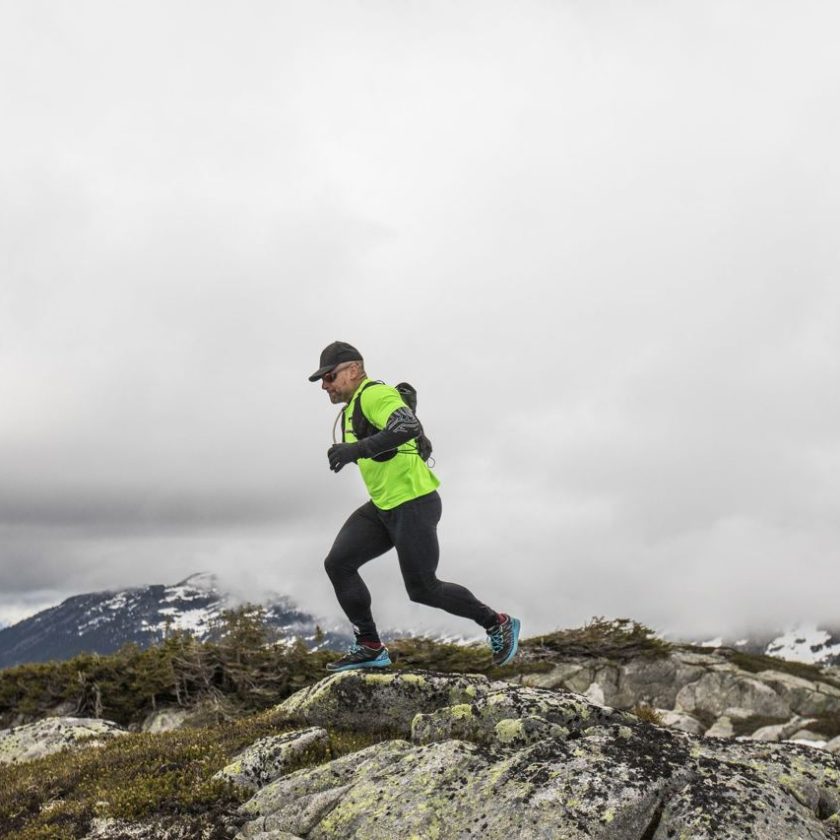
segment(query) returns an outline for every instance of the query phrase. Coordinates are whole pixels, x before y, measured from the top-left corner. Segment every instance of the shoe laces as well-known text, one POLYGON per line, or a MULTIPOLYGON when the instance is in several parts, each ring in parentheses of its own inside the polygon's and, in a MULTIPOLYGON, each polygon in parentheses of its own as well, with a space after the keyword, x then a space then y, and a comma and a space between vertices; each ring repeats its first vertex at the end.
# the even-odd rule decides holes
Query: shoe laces
POLYGON ((504 647, 504 635, 501 626, 498 627, 488 634, 491 648, 494 653, 500 653, 504 647))

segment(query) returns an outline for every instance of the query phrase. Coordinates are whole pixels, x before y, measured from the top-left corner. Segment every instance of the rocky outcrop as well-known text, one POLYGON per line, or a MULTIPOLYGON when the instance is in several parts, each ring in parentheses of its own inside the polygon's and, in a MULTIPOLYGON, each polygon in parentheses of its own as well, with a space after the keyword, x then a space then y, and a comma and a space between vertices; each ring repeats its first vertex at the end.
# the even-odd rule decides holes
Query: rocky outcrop
POLYGON ((328 733, 324 729, 314 727, 301 731, 281 734, 260 739, 236 757, 234 761, 216 774, 214 778, 228 781, 241 787, 257 790, 287 772, 292 764, 306 755, 316 753, 325 754, 328 741, 328 733))
POLYGON ((687 838, 694 840, 822 840, 840 836, 840 757, 804 746, 701 738, 641 721, 630 714, 592 702, 578 693, 488 681, 482 677, 421 673, 371 674, 352 672, 332 676, 290 698, 277 709, 290 724, 342 726, 374 732, 379 725, 391 737, 364 750, 281 777, 265 785, 241 808, 248 821, 238 836, 244 840, 362 838, 366 840, 472 838, 655 840, 687 838))
POLYGON ((520 678, 522 684, 540 688, 560 689, 582 693, 588 698, 621 709, 629 709, 641 703, 655 707, 667 724, 692 734, 707 733, 711 736, 751 736, 756 732, 759 740, 783 740, 791 737, 799 728, 793 722, 808 718, 813 722, 819 717, 840 718, 840 672, 831 672, 832 676, 810 680, 779 670, 770 669, 753 673, 746 672, 728 660, 725 651, 706 653, 697 650, 677 648, 666 656, 650 657, 640 656, 626 662, 590 657, 558 662, 549 672, 528 674, 520 678))
POLYGON ((114 723, 105 720, 65 717, 54 717, 44 719, 35 723, 0 731, 0 764, 28 761, 70 748, 97 746, 112 738, 127 734, 125 730, 114 723))

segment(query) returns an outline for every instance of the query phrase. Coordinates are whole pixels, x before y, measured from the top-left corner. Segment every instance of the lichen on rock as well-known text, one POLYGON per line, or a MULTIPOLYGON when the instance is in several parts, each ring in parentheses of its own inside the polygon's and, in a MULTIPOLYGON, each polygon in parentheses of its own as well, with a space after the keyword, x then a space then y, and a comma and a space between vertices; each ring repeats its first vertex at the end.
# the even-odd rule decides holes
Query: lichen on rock
POLYGON ((291 764, 307 753, 326 750, 328 742, 328 735, 325 729, 312 727, 305 730, 286 733, 263 738, 251 745, 222 770, 215 774, 214 778, 228 781, 236 785, 254 790, 261 788, 286 772, 291 764))
POLYGON ((330 678, 285 702, 285 711, 313 722, 329 714, 344 726, 365 728, 376 716, 405 735, 317 767, 285 775, 260 790, 241 810, 250 821, 241 837, 268 830, 301 834, 310 840, 420 838, 502 840, 548 838, 618 840, 659 840, 682 837, 697 840, 777 840, 833 838, 840 805, 840 758, 807 747, 702 739, 642 721, 629 714, 589 702, 579 694, 491 682, 473 677, 427 673, 379 675, 373 680, 352 673, 330 678))
POLYGON ((69 717, 54 717, 43 719, 34 723, 0 731, 0 764, 27 761, 43 757, 68 748, 77 748, 83 746, 99 746, 112 738, 128 734, 125 729, 107 720, 69 717))

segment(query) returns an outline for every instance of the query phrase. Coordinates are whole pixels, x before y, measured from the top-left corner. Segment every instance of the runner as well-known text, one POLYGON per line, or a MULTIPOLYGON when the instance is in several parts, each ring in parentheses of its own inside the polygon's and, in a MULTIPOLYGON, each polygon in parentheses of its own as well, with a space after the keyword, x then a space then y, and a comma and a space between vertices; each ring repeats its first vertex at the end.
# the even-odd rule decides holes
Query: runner
POLYGON ((336 473, 349 463, 357 463, 371 499, 353 513, 341 529, 324 564, 341 606, 353 626, 356 640, 346 655, 326 667, 331 671, 391 665, 389 654, 379 637, 371 611, 371 596, 358 571, 362 565, 395 547, 409 599, 476 621, 486 630, 494 664, 503 666, 512 660, 518 648, 520 620, 487 607, 462 585, 439 580, 436 575, 439 557, 437 525, 441 515, 441 501, 437 488, 440 482, 420 456, 417 441, 423 429, 396 389, 368 378, 360 352, 351 345, 337 340, 323 349, 318 370, 308 378, 320 382, 333 404, 346 404, 341 415, 342 441, 328 448, 329 467, 336 473))

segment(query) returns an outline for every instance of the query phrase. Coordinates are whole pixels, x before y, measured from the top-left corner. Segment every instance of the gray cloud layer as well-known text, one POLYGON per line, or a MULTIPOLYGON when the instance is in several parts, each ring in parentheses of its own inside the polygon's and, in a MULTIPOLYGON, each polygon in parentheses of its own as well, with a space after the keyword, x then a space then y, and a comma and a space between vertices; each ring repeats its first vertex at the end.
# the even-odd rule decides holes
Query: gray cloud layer
MULTIPOLYGON (((521 4, 251 3, 235 10, 222 4, 7 4, 2 10, 0 87, 6 126, 0 141, 0 386, 0 586, 8 615, 43 596, 177 578, 199 569, 218 571, 246 594, 280 588, 325 614, 339 617, 320 562, 345 515, 364 498, 357 475, 330 475, 324 458, 334 411, 307 378, 323 345, 338 337, 362 347, 374 376, 419 386, 421 416, 435 442, 444 500, 442 576, 464 582, 498 608, 520 611, 533 633, 601 614, 633 616, 663 629, 703 633, 808 618, 836 621, 840 439, 837 146, 840 75, 834 39, 840 13, 832 3, 630 4, 534 3, 521 4)), ((465 630, 462 623, 406 603, 394 562, 383 558, 368 573, 382 622, 465 630)))

